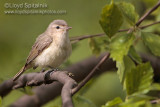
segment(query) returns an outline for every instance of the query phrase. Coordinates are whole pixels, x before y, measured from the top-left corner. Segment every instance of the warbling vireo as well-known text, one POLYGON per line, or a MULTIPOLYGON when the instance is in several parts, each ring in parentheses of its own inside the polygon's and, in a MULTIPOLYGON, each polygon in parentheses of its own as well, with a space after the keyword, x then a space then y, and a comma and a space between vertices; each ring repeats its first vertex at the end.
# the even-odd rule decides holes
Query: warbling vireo
POLYGON ((71 26, 70 28, 64 20, 54 20, 54 21, 50 23, 50 24, 44 33, 41 34, 36 40, 36 41, 32 47, 32 48, 27 59, 25 64, 17 74, 15 75, 13 80, 15 81, 16 80, 21 76, 24 71, 33 67, 33 69, 36 69, 38 67, 46 68, 47 67, 52 68, 50 69, 56 68, 60 65, 70 56, 72 49, 70 41, 68 35, 68 30, 72 28, 71 26))

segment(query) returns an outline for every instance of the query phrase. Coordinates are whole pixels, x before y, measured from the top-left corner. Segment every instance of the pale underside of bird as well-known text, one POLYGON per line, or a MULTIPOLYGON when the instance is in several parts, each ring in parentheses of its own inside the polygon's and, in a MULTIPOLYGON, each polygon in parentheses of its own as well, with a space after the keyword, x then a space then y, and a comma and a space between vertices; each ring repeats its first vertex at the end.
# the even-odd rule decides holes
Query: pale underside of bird
POLYGON ((28 70, 26 69, 34 68, 34 69, 38 67, 45 68, 49 68, 53 69, 58 67, 59 66, 70 56, 72 49, 70 41, 68 35, 68 30, 72 28, 70 27, 68 27, 67 23, 63 20, 54 20, 48 27, 45 32, 40 35, 36 40, 36 41, 32 47, 32 48, 27 59, 25 64, 21 69, 14 77, 13 79, 14 81, 18 79, 24 71, 28 70))

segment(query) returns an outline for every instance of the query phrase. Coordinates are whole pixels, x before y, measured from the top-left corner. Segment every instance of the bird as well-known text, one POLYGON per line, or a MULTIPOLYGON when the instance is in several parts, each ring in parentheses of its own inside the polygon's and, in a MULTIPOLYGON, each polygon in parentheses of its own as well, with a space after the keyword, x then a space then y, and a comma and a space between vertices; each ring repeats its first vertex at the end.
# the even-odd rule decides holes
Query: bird
POLYGON ((62 64, 71 54, 72 50, 72 48, 69 37, 68 32, 72 27, 70 27, 68 26, 66 21, 58 19, 51 22, 45 32, 41 34, 37 37, 35 42, 26 60, 26 62, 24 65, 16 75, 14 76, 13 81, 15 81, 27 70, 31 68, 36 69, 37 67, 41 67, 43 69, 48 68, 52 69, 56 68, 62 64))

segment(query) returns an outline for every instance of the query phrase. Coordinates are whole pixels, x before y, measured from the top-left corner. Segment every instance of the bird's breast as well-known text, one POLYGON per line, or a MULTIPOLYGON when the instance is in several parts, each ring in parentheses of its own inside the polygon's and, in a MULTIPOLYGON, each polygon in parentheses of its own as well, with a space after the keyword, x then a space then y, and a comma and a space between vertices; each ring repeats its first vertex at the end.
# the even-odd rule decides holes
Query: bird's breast
POLYGON ((34 62, 36 66, 44 67, 48 67, 49 66, 55 68, 62 64, 71 53, 72 49, 70 43, 70 42, 65 44, 64 46, 57 46, 57 43, 56 45, 54 41, 53 41, 50 46, 46 49, 36 58, 34 62))

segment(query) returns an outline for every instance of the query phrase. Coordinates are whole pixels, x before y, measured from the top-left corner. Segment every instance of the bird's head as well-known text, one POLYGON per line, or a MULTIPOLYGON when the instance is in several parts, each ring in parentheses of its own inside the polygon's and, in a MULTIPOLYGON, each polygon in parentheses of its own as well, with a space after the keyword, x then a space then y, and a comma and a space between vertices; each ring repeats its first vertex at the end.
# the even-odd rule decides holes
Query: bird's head
POLYGON ((55 20, 52 22, 51 23, 48 28, 49 31, 57 35, 64 34, 65 34, 69 31, 68 30, 72 28, 71 26, 70 28, 64 20, 55 20))

